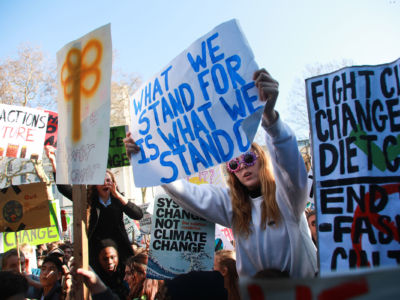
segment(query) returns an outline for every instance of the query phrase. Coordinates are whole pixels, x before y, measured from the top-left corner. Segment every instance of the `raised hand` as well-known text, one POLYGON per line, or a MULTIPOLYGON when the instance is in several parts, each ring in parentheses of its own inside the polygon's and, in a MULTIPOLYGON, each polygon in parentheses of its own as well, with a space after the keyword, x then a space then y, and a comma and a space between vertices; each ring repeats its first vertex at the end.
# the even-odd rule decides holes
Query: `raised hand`
POLYGON ((126 138, 123 139, 123 141, 125 145, 127 155, 130 160, 131 155, 134 154, 138 153, 140 151, 140 147, 136 144, 130 132, 129 131, 126 135, 126 138))
POLYGON ((278 116, 274 108, 278 97, 279 91, 279 84, 264 68, 255 72, 253 76, 253 80, 255 81, 255 84, 259 91, 259 96, 260 100, 266 102, 264 110, 264 114, 266 118, 267 126, 275 122, 278 116))

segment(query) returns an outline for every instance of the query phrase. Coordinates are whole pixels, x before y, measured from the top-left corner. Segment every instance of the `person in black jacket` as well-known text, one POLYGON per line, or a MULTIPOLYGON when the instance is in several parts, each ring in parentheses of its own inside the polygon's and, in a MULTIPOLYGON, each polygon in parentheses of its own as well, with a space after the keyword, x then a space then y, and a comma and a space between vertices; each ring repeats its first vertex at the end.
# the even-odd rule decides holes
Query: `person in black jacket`
MULTIPOLYGON (((88 225, 89 257, 89 262, 92 266, 96 260, 95 253, 96 246, 102 239, 112 239, 118 245, 118 249, 121 262, 125 262, 128 257, 134 255, 123 221, 123 212, 132 219, 139 220, 143 217, 143 212, 138 206, 126 199, 122 193, 118 190, 114 175, 110 170, 107 170, 103 185, 95 185, 89 186, 87 195, 88 201, 88 225)), ((46 146, 45 151, 53 167, 53 172, 56 173, 55 147, 50 146, 46 146)), ((60 193, 72 201, 72 186, 68 185, 62 185, 58 184, 57 187, 60 193)))

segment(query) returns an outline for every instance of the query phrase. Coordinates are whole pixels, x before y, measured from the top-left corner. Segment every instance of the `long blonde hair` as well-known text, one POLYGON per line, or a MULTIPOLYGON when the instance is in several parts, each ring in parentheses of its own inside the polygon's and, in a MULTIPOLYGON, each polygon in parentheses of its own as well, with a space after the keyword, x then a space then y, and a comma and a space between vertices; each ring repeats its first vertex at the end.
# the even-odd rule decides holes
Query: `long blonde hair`
MULTIPOLYGON (((261 192, 263 197, 263 201, 261 205, 262 212, 261 213, 263 229, 266 229, 266 224, 271 225, 280 223, 281 215, 276 199, 276 188, 272 165, 269 157, 265 151, 256 143, 252 143, 251 150, 256 154, 260 164, 260 169, 259 174, 261 185, 261 192)), ((251 233, 250 224, 252 217, 252 208, 248 193, 249 193, 248 189, 240 182, 234 173, 228 172, 229 176, 228 180, 228 184, 230 188, 231 198, 233 210, 233 229, 238 233, 243 234, 247 237, 251 233)))

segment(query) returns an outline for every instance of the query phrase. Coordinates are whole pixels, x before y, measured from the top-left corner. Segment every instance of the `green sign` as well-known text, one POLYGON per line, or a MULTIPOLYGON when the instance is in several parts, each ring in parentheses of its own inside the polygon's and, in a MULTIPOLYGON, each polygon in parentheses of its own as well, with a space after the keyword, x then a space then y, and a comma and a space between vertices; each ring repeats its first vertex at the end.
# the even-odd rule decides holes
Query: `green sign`
POLYGON ((107 167, 109 169, 118 167, 129 166, 130 162, 126 154, 125 146, 123 140, 126 136, 126 131, 127 125, 122 126, 110 127, 110 138, 109 145, 108 162, 107 167))
POLYGON ((0 238, 0 242, 2 239, 3 246, 1 250, 4 252, 16 247, 15 235, 17 235, 19 245, 25 244, 36 245, 52 242, 60 240, 60 235, 61 227, 58 221, 56 221, 60 219, 59 209, 59 205, 58 200, 49 201, 50 215, 50 227, 40 228, 28 230, 23 230, 16 232, 5 232, 1 233, 2 237, 0 238))

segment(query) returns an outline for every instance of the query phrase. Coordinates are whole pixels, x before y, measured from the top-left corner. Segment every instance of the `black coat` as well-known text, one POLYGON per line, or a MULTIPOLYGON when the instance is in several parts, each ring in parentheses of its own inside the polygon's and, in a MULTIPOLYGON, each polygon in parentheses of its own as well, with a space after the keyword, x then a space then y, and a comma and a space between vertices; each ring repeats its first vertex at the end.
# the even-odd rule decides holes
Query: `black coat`
MULTIPOLYGON (((112 218, 105 220, 101 217, 101 212, 105 208, 99 203, 99 199, 91 199, 92 203, 90 211, 88 230, 89 254, 89 258, 92 265, 96 260, 97 262, 96 255, 98 254, 97 243, 102 239, 108 238, 113 240, 118 246, 119 258, 122 263, 128 257, 134 254, 123 221, 123 212, 132 219, 139 220, 143 217, 143 212, 138 206, 131 202, 124 205, 117 199, 110 195, 111 199, 111 204, 108 208, 108 214, 112 218), (113 232, 110 236, 104 236, 103 233, 96 230, 100 226, 110 226, 113 232), (105 222, 108 224, 101 224, 101 222, 105 222)), ((58 183, 57 187, 60 193, 72 201, 72 186, 68 185, 59 185, 58 183)))

